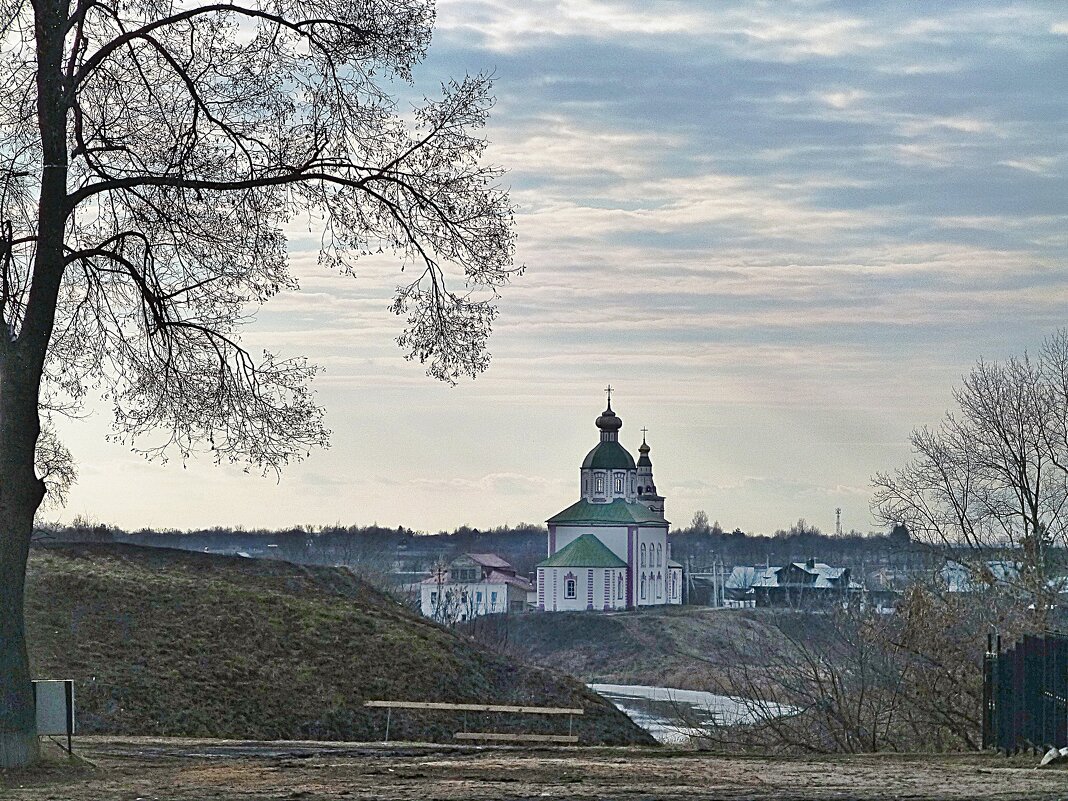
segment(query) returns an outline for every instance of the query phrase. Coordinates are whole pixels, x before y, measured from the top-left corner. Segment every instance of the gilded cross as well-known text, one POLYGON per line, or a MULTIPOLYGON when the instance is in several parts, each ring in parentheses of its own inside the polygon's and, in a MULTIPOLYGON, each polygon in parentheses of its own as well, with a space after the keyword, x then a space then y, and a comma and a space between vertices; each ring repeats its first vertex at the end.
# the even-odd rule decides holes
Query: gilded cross
POLYGON ((611 399, 611 396, 612 388, 610 384, 606 387, 605 392, 607 393, 608 399, 608 404, 610 408, 611 399))

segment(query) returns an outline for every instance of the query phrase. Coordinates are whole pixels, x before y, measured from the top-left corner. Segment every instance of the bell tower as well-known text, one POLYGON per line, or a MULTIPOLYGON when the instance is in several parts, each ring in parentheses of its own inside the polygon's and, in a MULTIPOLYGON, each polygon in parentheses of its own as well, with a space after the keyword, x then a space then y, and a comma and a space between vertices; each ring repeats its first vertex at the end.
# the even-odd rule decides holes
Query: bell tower
POLYGON ((637 462, 637 500, 655 513, 663 515, 665 506, 664 497, 659 495, 656 488, 653 476, 652 462, 649 456, 650 448, 646 441, 647 428, 642 428, 643 441, 639 449, 640 456, 637 462))

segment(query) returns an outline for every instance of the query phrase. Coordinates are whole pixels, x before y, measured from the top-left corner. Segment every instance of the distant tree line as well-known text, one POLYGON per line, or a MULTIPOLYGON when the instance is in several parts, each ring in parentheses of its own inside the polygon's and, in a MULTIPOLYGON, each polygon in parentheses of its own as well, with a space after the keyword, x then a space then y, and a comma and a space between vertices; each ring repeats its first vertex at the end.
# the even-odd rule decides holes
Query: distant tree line
MULTIPOLYGON (((79 517, 68 526, 39 526, 35 542, 111 542, 186 550, 245 554, 257 558, 271 558, 306 564, 348 565, 367 575, 393 576, 395 581, 416 580, 420 574, 463 553, 496 553, 511 563, 520 575, 533 575, 537 564, 546 557, 546 530, 543 525, 530 523, 481 529, 465 525, 452 530, 430 534, 403 527, 326 525, 305 525, 282 529, 247 529, 239 527, 213 527, 186 531, 143 528, 133 532, 79 517)), ((883 536, 863 536, 855 532, 841 537, 826 534, 802 520, 771 535, 752 535, 737 529, 727 532, 699 512, 690 526, 670 532, 673 558, 698 572, 720 560, 726 566, 770 563, 776 565, 812 559, 856 568, 889 565, 897 567, 915 566, 922 556, 909 547, 907 531, 883 536)))
POLYGON ((699 509, 689 527, 671 531, 672 558, 696 571, 701 571, 720 561, 724 566, 767 564, 773 566, 814 559, 837 566, 846 566, 854 569, 886 567, 911 570, 927 565, 930 560, 929 550, 913 546, 907 527, 900 524, 891 526, 886 534, 864 534, 854 531, 841 535, 826 534, 802 518, 788 528, 776 530, 772 535, 748 534, 737 528, 729 532, 723 530, 718 521, 709 523, 707 514, 699 509))

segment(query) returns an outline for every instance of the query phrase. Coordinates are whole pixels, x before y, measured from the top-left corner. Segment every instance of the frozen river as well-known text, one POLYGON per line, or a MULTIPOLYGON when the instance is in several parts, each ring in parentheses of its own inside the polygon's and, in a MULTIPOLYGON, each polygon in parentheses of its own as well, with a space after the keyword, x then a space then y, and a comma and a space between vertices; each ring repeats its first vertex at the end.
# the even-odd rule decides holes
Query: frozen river
MULTIPOLYGON (((753 704, 742 699, 700 691, 641 685, 595 684, 588 684, 590 689, 607 699, 661 743, 685 744, 694 736, 700 736, 703 727, 714 724, 732 725, 754 721, 753 704)), ((772 713, 787 714, 788 708, 776 706, 772 713)))

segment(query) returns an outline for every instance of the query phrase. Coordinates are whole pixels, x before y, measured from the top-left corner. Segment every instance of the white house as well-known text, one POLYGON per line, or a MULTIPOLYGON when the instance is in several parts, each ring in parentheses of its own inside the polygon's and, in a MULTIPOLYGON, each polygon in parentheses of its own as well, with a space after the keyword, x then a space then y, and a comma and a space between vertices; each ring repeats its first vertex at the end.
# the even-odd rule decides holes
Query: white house
POLYGON ((667 535, 669 523, 664 517, 664 498, 656 492, 648 446, 643 436, 638 463, 617 439, 623 423, 611 408, 610 395, 607 409, 596 419, 601 441, 587 454, 580 468, 580 500, 548 519, 548 558, 537 566, 537 607, 540 611, 625 609, 682 602, 682 566, 671 561, 667 535))
POLYGON ((520 613, 526 611, 528 596, 534 589, 530 582, 516 575, 516 570, 506 561, 497 555, 469 553, 456 558, 445 568, 437 568, 420 585, 420 606, 422 614, 443 623, 454 623, 481 615, 497 613, 520 613))

